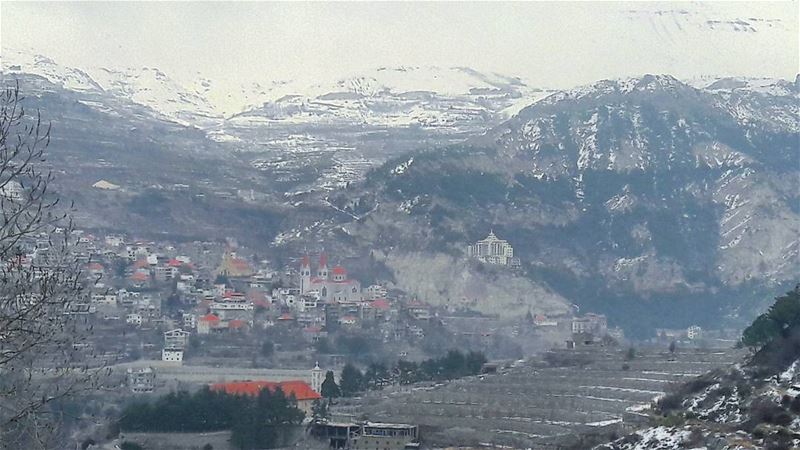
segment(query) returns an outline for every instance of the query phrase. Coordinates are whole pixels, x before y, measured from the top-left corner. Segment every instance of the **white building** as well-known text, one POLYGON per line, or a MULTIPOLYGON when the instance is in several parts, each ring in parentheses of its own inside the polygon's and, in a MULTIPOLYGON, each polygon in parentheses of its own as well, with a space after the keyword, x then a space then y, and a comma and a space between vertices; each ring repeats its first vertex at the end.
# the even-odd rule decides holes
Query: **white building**
POLYGON ((513 247, 505 240, 499 239, 491 230, 490 233, 486 238, 468 246, 467 253, 470 258, 475 258, 484 263, 511 266, 519 266, 519 259, 514 257, 513 247))
POLYGON ((702 333, 702 328, 696 325, 695 325, 688 327, 686 335, 688 339, 693 340, 698 339, 701 337, 702 333))
POLYGON ((106 245, 114 247, 118 247, 122 245, 124 243, 124 239, 120 236, 114 235, 109 235, 105 237, 105 241, 106 245))
POLYGON ((325 303, 357 303, 363 300, 360 282, 349 278, 346 269, 341 266, 336 266, 329 272, 327 264, 327 257, 323 252, 320 256, 316 277, 312 277, 310 263, 308 256, 303 257, 300 273, 300 293, 305 294, 313 292, 318 293, 320 300, 325 303))
POLYGON ((313 310, 317 308, 319 304, 320 300, 319 293, 312 291, 309 293, 301 296, 297 306, 299 311, 303 312, 313 310))
POLYGON ((182 315, 183 323, 183 328, 186 329, 196 329, 197 327, 197 316, 194 314, 189 313, 185 313, 182 315))
POLYGON ((183 357, 183 350, 179 349, 174 349, 166 348, 162 350, 162 361, 169 362, 173 362, 182 365, 183 357))
POLYGON ((153 392, 155 385, 156 374, 152 367, 145 367, 141 368, 127 368, 127 384, 133 393, 146 393, 153 392))
POLYGON ((581 317, 578 317, 572 320, 571 325, 572 333, 587 333, 599 336, 605 335, 607 332, 607 318, 603 315, 589 313, 581 317))
POLYGON ((164 347, 171 349, 185 349, 190 333, 181 329, 175 329, 165 332, 164 333, 164 347))
POLYGON ((211 313, 217 316, 223 321, 238 320, 242 320, 251 324, 253 323, 254 305, 243 296, 236 296, 221 299, 212 303, 209 307, 211 313))
POLYGON ((171 280, 178 275, 178 269, 174 267, 168 266, 158 266, 153 269, 154 273, 154 278, 159 282, 163 282, 171 280))
POLYGON ((387 298, 388 293, 387 289, 383 286, 379 285, 372 285, 365 289, 367 298, 370 300, 381 298, 387 298))
POLYGON ((323 369, 321 369, 318 362, 316 362, 314 367, 311 371, 311 379, 310 385, 312 389, 316 392, 321 394, 321 387, 324 380, 325 372, 323 369))
POLYGON ((132 314, 128 314, 126 317, 126 323, 130 325, 141 326, 143 322, 143 317, 139 314, 134 313, 132 314))
POLYGON ((112 305, 117 305, 117 296, 113 294, 101 293, 94 293, 91 297, 91 302, 95 304, 112 305))

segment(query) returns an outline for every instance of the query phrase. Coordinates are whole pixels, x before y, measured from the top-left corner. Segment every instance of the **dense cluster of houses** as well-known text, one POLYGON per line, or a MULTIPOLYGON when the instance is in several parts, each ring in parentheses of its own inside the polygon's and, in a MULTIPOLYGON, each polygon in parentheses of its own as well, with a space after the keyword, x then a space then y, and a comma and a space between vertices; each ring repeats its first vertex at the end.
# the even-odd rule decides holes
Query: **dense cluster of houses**
MULTIPOLYGON (((424 334, 424 324, 436 316, 434 310, 422 301, 390 293, 385 285, 375 284, 365 287, 340 264, 330 264, 324 251, 313 258, 304 255, 289 267, 276 270, 265 261, 257 261, 241 256, 235 243, 222 244, 202 242, 176 244, 129 240, 119 235, 95 236, 79 233, 79 238, 84 250, 84 271, 92 291, 84 306, 85 313, 94 315, 107 324, 145 330, 158 329, 163 333, 161 361, 182 364, 190 336, 248 332, 280 325, 290 327, 312 344, 333 330, 358 330, 366 323, 373 324, 384 341, 422 338, 424 334)), ((46 249, 35 245, 28 257, 36 259, 46 258, 46 249)))
MULTIPOLYGON (((93 314, 109 322, 115 321, 136 329, 159 329, 163 335, 160 358, 165 362, 182 364, 191 335, 222 335, 286 325, 311 345, 336 330, 361 330, 366 325, 386 342, 411 342, 425 337, 426 324, 434 319, 444 323, 439 314, 448 312, 436 309, 415 298, 391 291, 382 283, 365 286, 341 264, 330 264, 326 253, 302 256, 289 266, 277 270, 264 261, 256 261, 242 256, 236 243, 195 242, 178 244, 131 240, 119 235, 95 236, 77 231, 76 240, 87 279, 93 280, 91 294, 86 304, 75 307, 74 313, 93 314), (168 307, 177 297, 181 308, 168 307)), ((604 316, 592 314, 576 317, 547 317, 537 313, 531 317, 533 327, 544 330, 569 328, 568 347, 595 345, 608 335, 618 341, 624 338, 620 329, 610 329, 604 316)), ((470 248, 470 255, 488 263, 513 265, 513 250, 507 242, 491 234, 470 248)), ((50 253, 45 241, 32 243, 20 261, 46 261, 50 253)), ((700 335, 700 330, 692 328, 685 333, 690 340, 700 335)), ((491 335, 484 327, 473 332, 491 335)))

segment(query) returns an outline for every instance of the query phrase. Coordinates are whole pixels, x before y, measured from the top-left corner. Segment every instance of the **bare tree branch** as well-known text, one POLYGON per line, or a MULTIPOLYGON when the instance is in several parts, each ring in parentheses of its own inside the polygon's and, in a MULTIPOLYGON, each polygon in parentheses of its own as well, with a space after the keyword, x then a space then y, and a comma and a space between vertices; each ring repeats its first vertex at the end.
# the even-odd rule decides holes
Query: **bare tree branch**
POLYGON ((100 379, 106 374, 102 363, 96 362, 93 354, 79 350, 91 326, 79 312, 82 306, 88 306, 86 279, 81 270, 82 264, 76 252, 76 239, 69 211, 60 206, 57 198, 48 191, 53 178, 50 171, 42 168, 45 151, 50 141, 50 126, 43 125, 40 113, 26 116, 18 86, 0 92, 0 448, 51 448, 59 433, 60 415, 49 407, 56 401, 98 388, 100 379))

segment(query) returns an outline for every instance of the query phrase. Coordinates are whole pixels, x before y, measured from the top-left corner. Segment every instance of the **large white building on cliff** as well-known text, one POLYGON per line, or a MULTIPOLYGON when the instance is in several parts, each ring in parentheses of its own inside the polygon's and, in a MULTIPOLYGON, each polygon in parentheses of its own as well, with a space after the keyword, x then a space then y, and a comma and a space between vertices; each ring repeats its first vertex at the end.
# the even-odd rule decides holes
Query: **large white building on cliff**
POLYGON ((506 240, 500 239, 491 231, 486 238, 468 246, 467 251, 468 256, 479 260, 484 263, 509 266, 515 267, 520 265, 519 258, 514 258, 514 252, 513 248, 506 240))

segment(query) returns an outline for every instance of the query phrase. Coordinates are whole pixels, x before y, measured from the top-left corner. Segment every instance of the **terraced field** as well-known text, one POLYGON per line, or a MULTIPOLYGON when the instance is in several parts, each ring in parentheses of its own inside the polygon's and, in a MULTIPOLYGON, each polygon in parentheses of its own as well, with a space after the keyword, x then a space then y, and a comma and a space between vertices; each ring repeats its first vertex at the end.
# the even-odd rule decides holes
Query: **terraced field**
POLYGON ((672 354, 653 351, 641 353, 627 361, 623 350, 603 351, 581 352, 558 351, 558 355, 568 359, 577 356, 589 364, 569 367, 551 367, 534 360, 514 363, 500 369, 498 373, 466 378, 447 383, 395 387, 371 393, 350 403, 339 404, 337 414, 357 416, 364 413, 372 420, 405 422, 420 424, 424 442, 433 446, 476 446, 487 444, 517 448, 584 448, 594 439, 620 433, 647 418, 641 412, 672 383, 684 381, 715 368, 740 360, 741 353, 734 350, 688 350, 672 354))

